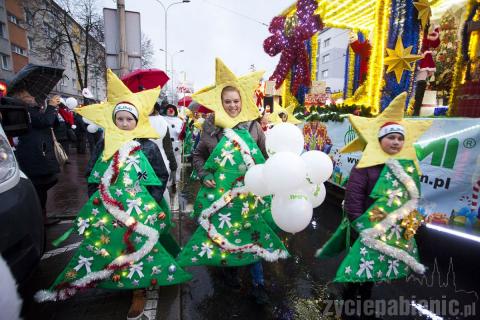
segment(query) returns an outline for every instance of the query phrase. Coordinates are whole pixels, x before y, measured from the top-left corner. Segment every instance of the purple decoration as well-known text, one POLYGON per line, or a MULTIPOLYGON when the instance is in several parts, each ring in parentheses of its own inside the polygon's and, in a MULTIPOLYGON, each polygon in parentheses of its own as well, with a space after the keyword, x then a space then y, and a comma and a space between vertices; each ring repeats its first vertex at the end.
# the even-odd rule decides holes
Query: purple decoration
POLYGON ((280 61, 270 79, 276 81, 276 88, 278 89, 286 77, 290 69, 295 66, 295 74, 293 78, 291 90, 292 94, 296 95, 300 84, 310 88, 310 72, 309 57, 306 46, 305 41, 309 40, 315 33, 324 28, 319 15, 313 15, 318 5, 316 0, 299 0, 297 3, 297 11, 295 16, 288 18, 282 16, 273 18, 269 27, 269 32, 273 34, 264 41, 264 49, 267 54, 274 56, 281 53, 280 61))

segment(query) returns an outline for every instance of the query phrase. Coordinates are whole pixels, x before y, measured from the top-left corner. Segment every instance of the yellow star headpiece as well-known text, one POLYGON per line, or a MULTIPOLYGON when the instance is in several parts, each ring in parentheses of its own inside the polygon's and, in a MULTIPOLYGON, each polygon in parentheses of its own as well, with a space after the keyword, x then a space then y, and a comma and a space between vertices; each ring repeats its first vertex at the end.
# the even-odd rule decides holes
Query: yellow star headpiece
POLYGON ((418 0, 417 2, 413 2, 414 5, 418 12, 418 19, 421 21, 422 29, 425 29, 425 27, 429 21, 430 18, 432 14, 431 8, 429 3, 428 0, 418 0))
POLYGON ((384 60, 385 64, 388 66, 387 73, 394 71, 396 76, 397 82, 400 83, 402 75, 404 70, 413 71, 413 67, 411 63, 421 59, 423 55, 417 55, 411 54, 412 46, 405 48, 402 41, 401 36, 398 36, 396 44, 394 49, 387 48, 387 56, 384 60))
POLYGON ((205 106, 209 109, 215 112, 215 125, 224 128, 232 128, 241 122, 254 120, 258 118, 260 114, 253 98, 254 92, 264 72, 262 71, 254 72, 238 78, 233 73, 219 58, 216 58, 216 79, 215 84, 202 89, 192 95, 192 99, 205 106), (231 86, 237 88, 240 93, 242 104, 242 109, 239 115, 234 118, 230 117, 225 111, 222 105, 221 96, 221 91, 227 86, 231 86))
POLYGON ((282 123, 283 122, 280 116, 281 113, 286 113, 288 117, 287 120, 288 123, 291 123, 295 125, 301 123, 301 121, 295 118, 293 114, 293 110, 291 107, 287 108, 283 108, 283 107, 275 103, 274 106, 274 111, 269 117, 269 122, 270 122, 274 124, 282 123))
POLYGON ((108 160, 125 143, 136 138, 159 138, 159 135, 151 125, 149 120, 149 116, 160 93, 161 88, 146 90, 136 93, 132 93, 116 75, 109 69, 107 71, 107 100, 101 103, 90 105, 80 108, 76 108, 74 111, 103 128, 105 136, 105 146, 102 160, 108 160), (121 102, 126 102, 135 106, 138 112, 138 120, 136 128, 129 131, 120 129, 115 125, 113 117, 113 111, 116 105, 121 102))
POLYGON ((367 118, 353 115, 349 115, 349 120, 359 136, 340 151, 343 153, 349 153, 363 150, 363 154, 357 166, 359 168, 363 168, 385 163, 385 161, 391 158, 400 159, 413 159, 419 171, 419 164, 416 155, 414 144, 423 133, 429 128, 432 123, 430 120, 418 120, 404 119, 404 110, 407 94, 404 92, 397 96, 384 111, 375 118, 367 118), (380 128, 387 122, 396 122, 405 128, 405 140, 403 148, 398 154, 390 155, 384 152, 381 147, 379 142, 378 135, 380 128))

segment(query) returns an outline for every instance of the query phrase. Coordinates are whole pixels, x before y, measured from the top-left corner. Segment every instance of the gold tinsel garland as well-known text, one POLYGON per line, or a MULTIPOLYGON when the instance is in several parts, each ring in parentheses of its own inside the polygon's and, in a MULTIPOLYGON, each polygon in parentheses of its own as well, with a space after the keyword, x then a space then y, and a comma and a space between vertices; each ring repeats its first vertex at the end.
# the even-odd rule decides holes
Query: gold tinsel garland
POLYGON ((348 74, 348 79, 346 97, 344 98, 349 98, 353 96, 354 93, 353 88, 354 83, 355 67, 355 53, 349 44, 348 48, 349 60, 348 69, 349 67, 348 74))
POLYGON ((318 51, 318 33, 316 33, 311 39, 311 58, 310 56, 311 62, 311 80, 312 82, 318 79, 316 77, 317 71, 317 67, 318 59, 317 61, 318 51))
MULTIPOLYGON (((450 116, 455 116, 457 111, 457 100, 458 86, 462 83, 465 75, 465 71, 466 64, 463 58, 462 51, 462 47, 460 44, 457 49, 456 61, 454 69, 454 72, 452 80, 452 86, 450 92, 449 102, 448 105, 449 107, 447 115, 450 116)), ((463 20, 465 20, 472 9, 472 4, 474 4, 476 0, 471 0, 467 2, 467 7, 464 14, 463 20)))

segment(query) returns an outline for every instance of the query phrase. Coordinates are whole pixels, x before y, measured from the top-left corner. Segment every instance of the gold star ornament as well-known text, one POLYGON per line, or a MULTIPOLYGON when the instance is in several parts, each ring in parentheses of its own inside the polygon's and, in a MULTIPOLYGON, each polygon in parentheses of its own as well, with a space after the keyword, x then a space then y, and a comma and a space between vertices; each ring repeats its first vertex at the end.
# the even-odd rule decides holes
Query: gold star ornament
POLYGON ((86 106, 73 110, 83 117, 93 122, 104 129, 105 139, 105 145, 102 159, 107 160, 111 158, 115 152, 127 142, 137 138, 150 138, 154 139, 159 138, 159 135, 151 125, 149 120, 149 116, 160 93, 160 87, 154 89, 146 90, 136 93, 132 93, 116 75, 109 69, 107 71, 107 100, 101 103, 86 106), (137 109, 138 113, 137 126, 132 130, 123 130, 117 127, 114 122, 113 114, 114 108, 120 103, 127 103, 132 105, 137 109))
POLYGON ((411 63, 421 59, 422 55, 411 54, 412 46, 404 48, 401 36, 398 36, 396 44, 394 49, 387 48, 387 56, 384 60, 386 65, 388 66, 387 73, 391 72, 395 72, 396 78, 399 84, 404 70, 413 71, 413 67, 411 63))
POLYGON ((425 27, 429 21, 432 14, 431 8, 429 3, 428 0, 418 0, 417 2, 413 2, 413 4, 417 10, 418 12, 417 18, 421 21, 422 29, 425 29, 425 27))
POLYGON ((254 101, 254 92, 264 72, 263 71, 255 72, 237 78, 233 72, 218 58, 216 58, 216 76, 215 84, 200 90, 192 95, 192 99, 212 110, 215 114, 215 125, 222 128, 232 128, 241 122, 256 120, 260 115, 257 107, 254 101), (236 87, 240 93, 242 104, 242 109, 239 115, 234 118, 230 117, 223 108, 221 97, 222 90, 228 86, 236 87))
POLYGON ((349 119, 353 127, 359 136, 340 151, 344 153, 363 151, 362 157, 357 165, 358 168, 363 168, 385 163, 389 159, 410 159, 414 161, 419 171, 419 165, 414 146, 414 144, 432 124, 432 120, 413 120, 404 118, 404 109, 407 95, 404 91, 394 99, 386 109, 375 118, 367 118, 353 115, 349 115, 349 119), (399 153, 392 155, 385 153, 381 147, 378 136, 380 128, 387 122, 396 122, 404 128, 405 132, 405 139, 403 147, 399 153))

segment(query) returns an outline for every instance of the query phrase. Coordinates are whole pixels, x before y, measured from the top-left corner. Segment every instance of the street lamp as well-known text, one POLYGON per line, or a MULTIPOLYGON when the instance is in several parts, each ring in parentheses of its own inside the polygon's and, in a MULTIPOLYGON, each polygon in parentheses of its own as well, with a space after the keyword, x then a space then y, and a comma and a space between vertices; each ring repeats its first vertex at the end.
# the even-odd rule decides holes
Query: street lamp
POLYGON ((163 50, 166 54, 165 55, 165 71, 167 70, 167 66, 168 62, 167 57, 167 34, 168 36, 167 29, 167 17, 168 9, 172 6, 177 4, 188 3, 191 1, 189 0, 185 0, 178 2, 171 3, 171 4, 166 7, 165 6, 160 0, 156 0, 162 7, 164 9, 165 21, 165 46, 164 44, 165 49, 163 50))
MULTIPOLYGON (((171 87, 172 97, 173 99, 174 85, 174 56, 180 53, 182 53, 185 51, 182 49, 172 54, 170 54, 165 51, 165 50, 160 48, 159 50, 165 53, 166 58, 167 57, 167 53, 170 56, 171 60, 171 70, 170 68, 171 76, 171 87)), ((168 72, 167 70, 164 71, 168 72)))

